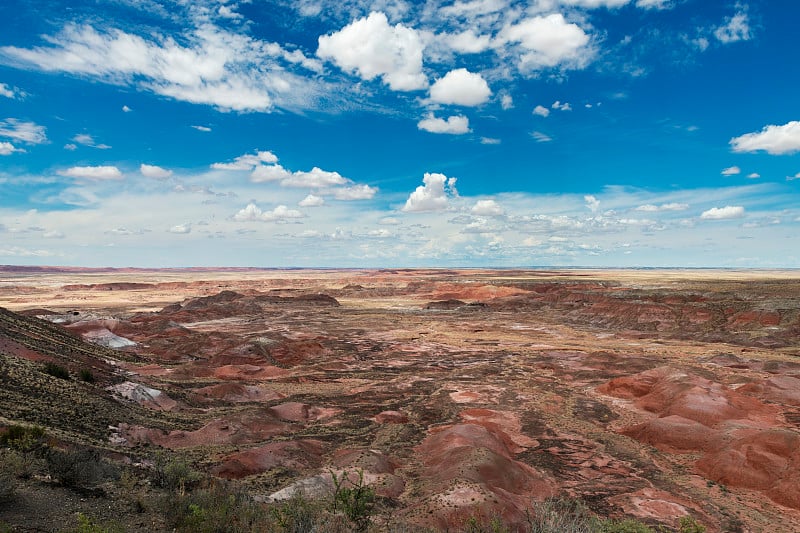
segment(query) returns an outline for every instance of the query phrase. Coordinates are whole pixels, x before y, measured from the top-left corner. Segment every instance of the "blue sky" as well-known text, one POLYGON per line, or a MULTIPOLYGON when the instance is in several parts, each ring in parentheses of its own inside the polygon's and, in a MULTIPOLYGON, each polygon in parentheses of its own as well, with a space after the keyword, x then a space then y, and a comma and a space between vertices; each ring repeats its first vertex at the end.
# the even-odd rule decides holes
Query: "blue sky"
POLYGON ((795 36, 800 4, 792 1, 614 0, 458 0, 454 1, 354 0, 121 0, 97 1, 5 0, 0 7, 0 264, 167 267, 172 266, 447 266, 800 267, 800 53, 795 36))

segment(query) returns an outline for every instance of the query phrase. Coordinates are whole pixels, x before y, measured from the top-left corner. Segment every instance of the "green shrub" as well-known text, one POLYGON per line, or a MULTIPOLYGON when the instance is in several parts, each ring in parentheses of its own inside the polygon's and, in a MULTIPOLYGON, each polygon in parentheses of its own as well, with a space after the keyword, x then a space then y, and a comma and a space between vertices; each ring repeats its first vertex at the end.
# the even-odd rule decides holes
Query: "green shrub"
POLYGON ((79 376, 81 380, 87 383, 93 383, 96 381, 94 375, 90 369, 81 369, 79 373, 79 376))
POLYGON ((70 379, 69 371, 64 367, 52 362, 47 362, 44 364, 43 371, 46 373, 57 378, 66 380, 70 379))
POLYGON ((325 520, 323 516, 323 509, 315 502, 308 500, 298 491, 289 499, 274 505, 270 508, 269 513, 273 525, 273 529, 282 533, 304 533, 317 530, 317 525, 325 520))
POLYGON ((68 531, 68 533, 122 533, 124 530, 116 524, 102 526, 96 522, 96 521, 82 513, 77 513, 78 526, 68 531))
POLYGON ((46 454, 47 465, 51 476, 64 486, 85 491, 96 491, 103 482, 119 478, 119 471, 117 467, 103 460, 97 452, 89 449, 82 449, 75 451, 64 451, 53 449, 46 454))
POLYGON ((169 459, 165 454, 158 454, 155 459, 155 470, 153 476, 153 483, 157 486, 172 491, 184 492, 193 488, 202 480, 202 474, 192 469, 185 460, 178 458, 169 459))
POLYGON ((350 480, 346 471, 339 477, 331 470, 334 487, 331 504, 332 513, 342 512, 352 523, 358 531, 365 531, 369 526, 375 503, 375 490, 364 484, 363 471, 359 469, 357 482, 350 480))
POLYGON ((603 533, 655 533, 654 530, 645 524, 637 520, 629 519, 622 520, 607 520, 603 522, 600 531, 603 533))
POLYGON ((43 428, 36 426, 10 425, 0 436, 0 445, 6 446, 12 449, 27 452, 36 448, 42 443, 45 433, 43 428))
POLYGON ((244 493, 228 489, 224 484, 217 484, 209 488, 199 489, 189 493, 164 495, 161 507, 168 526, 178 532, 195 533, 245 533, 265 531, 275 531, 268 524, 267 514, 263 508, 244 493))
POLYGON ((679 533, 703 533, 706 531, 706 527, 697 522, 693 517, 689 516, 685 516, 680 519, 679 524, 679 533))

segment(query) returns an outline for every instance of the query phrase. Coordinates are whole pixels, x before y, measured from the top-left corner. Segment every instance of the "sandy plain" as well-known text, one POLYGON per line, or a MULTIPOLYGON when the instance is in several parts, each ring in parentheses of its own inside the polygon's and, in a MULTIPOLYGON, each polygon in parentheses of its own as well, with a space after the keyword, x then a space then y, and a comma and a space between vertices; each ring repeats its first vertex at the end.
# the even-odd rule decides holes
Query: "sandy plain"
MULTIPOLYGON (((628 516, 673 527, 681 516, 692 515, 714 531, 799 531, 800 522, 800 272, 756 270, 490 270, 486 269, 282 270, 24 271, 0 268, 0 308, 47 317, 85 340, 114 347, 123 357, 103 385, 118 386, 124 369, 126 387, 115 392, 153 412, 153 424, 120 419, 95 438, 120 454, 156 448, 181 451, 209 473, 241 482, 254 496, 268 501, 300 486, 312 495, 329 487, 326 471, 359 469, 406 521, 455 528, 471 515, 501 516, 509 523, 521 522, 530 502, 556 496, 579 498, 603 516, 628 516)), ((81 438, 62 427, 65 438, 81 438)))

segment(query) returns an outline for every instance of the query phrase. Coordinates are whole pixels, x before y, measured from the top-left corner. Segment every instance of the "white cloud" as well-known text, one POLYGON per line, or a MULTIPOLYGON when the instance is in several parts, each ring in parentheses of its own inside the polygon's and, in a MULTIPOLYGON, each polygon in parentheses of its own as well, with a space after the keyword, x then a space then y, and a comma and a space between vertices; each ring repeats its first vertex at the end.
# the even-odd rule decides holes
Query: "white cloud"
POLYGON ((168 229, 168 232, 176 234, 187 234, 191 232, 191 225, 187 224, 182 224, 180 225, 175 225, 168 229))
POLYGON ((600 201, 596 197, 592 195, 586 195, 582 198, 584 198, 585 204, 588 209, 594 213, 598 210, 600 205, 600 201))
POLYGON ((0 141, 0 155, 4 156, 9 155, 16 152, 25 152, 25 150, 15 147, 11 142, 0 141))
POLYGON ((637 0, 636 5, 638 7, 646 9, 659 9, 657 10, 668 9, 673 7, 673 0, 637 0))
POLYGON ((727 176, 737 175, 741 173, 741 169, 737 166, 734 166, 723 169, 721 172, 722 175, 727 176))
POLYGON ((88 25, 67 24, 58 35, 45 37, 49 45, 28 49, 10 46, 0 47, 0 57, 6 63, 48 71, 63 72, 92 77, 108 83, 137 86, 141 89, 182 101, 213 106, 225 111, 231 110, 243 112, 271 111, 276 104, 287 107, 308 106, 317 96, 319 83, 291 73, 287 67, 299 66, 315 72, 321 68, 319 62, 296 51, 289 52, 277 44, 256 40, 246 35, 229 32, 205 21, 197 27, 180 36, 180 43, 175 38, 150 34, 144 37, 115 29, 101 32, 88 25))
POLYGON ((26 122, 20 121, 14 118, 8 118, 0 122, 0 137, 4 137, 31 144, 42 144, 47 142, 45 127, 36 124, 32 122, 26 122))
POLYGON ((51 230, 43 233, 42 235, 44 238, 53 239, 61 239, 65 238, 65 234, 57 230, 51 230))
POLYGON ((571 105, 568 102, 562 103, 558 100, 553 103, 551 107, 558 110, 565 111, 571 111, 572 109, 571 105))
POLYGON ((191 127, 199 131, 204 132, 210 132, 213 130, 212 129, 206 126, 198 125, 192 125, 191 127))
POLYGON ((102 143, 98 144, 95 140, 92 135, 86 134, 76 134, 71 140, 77 143, 82 145, 99 149, 110 149, 111 146, 102 143))
POLYGON ((516 24, 503 27, 494 43, 501 46, 510 43, 519 43, 522 50, 519 60, 519 67, 523 72, 555 67, 580 68, 586 65, 593 55, 593 50, 588 46, 591 38, 576 24, 567 22, 562 14, 554 13, 549 15, 527 18, 516 24))
POLYGON ((749 18, 747 14, 743 12, 739 12, 732 17, 727 18, 725 24, 715 29, 714 34, 719 41, 725 44, 745 40, 749 40, 752 36, 749 24, 749 18))
POLYGON ((122 110, 123 112, 128 113, 132 112, 132 108, 126 105, 123 105, 122 110))
POLYGON ((533 110, 533 114, 536 115, 543 117, 548 117, 550 113, 549 109, 541 105, 537 105, 533 110))
POLYGON ((276 207, 271 211, 262 211, 255 203, 250 203, 234 215, 233 219, 236 221, 257 221, 278 222, 293 219, 297 219, 306 217, 303 213, 297 210, 291 209, 284 205, 280 205, 276 207))
POLYGON ((484 103, 488 100, 492 93, 487 83, 480 74, 470 72, 464 68, 449 71, 444 77, 437 80, 430 88, 430 99, 434 102, 444 104, 451 104, 465 106, 476 106, 484 103))
POLYGON ((752 179, 756 179, 761 177, 761 175, 759 173, 755 172, 752 173, 747 175, 747 178, 752 179))
POLYGON ((705 211, 701 215, 701 219, 714 220, 734 219, 743 217, 745 213, 744 207, 740 206, 726 206, 721 208, 717 208, 715 207, 705 211))
POLYGON ((243 18, 241 14, 236 12, 230 7, 226 5, 221 5, 218 9, 218 15, 221 17, 234 20, 239 20, 243 18))
POLYGON ((401 24, 390 26, 385 13, 372 11, 368 16, 354 21, 337 32, 319 37, 317 56, 323 59, 330 59, 342 69, 354 73, 366 80, 371 80, 379 76, 392 89, 398 91, 409 91, 423 89, 428 86, 428 79, 422 71, 423 51, 424 45, 418 32, 401 24))
POLYGON ((439 173, 425 173, 423 179, 423 185, 417 187, 415 191, 411 193, 404 206, 401 211, 411 212, 441 211, 447 209, 450 198, 458 195, 455 185, 457 180, 456 178, 451 178, 439 173))
POLYGON ((683 203, 666 203, 661 205, 647 204, 638 206, 635 210, 645 212, 652 212, 675 211, 682 211, 688 209, 690 205, 683 203))
POLYGON ((459 134, 465 134, 470 132, 469 123, 468 118, 462 115, 448 117, 447 120, 429 115, 428 118, 419 121, 417 125, 418 129, 434 133, 459 134))
POLYGON ((480 200, 472 207, 471 212, 472 214, 480 216, 501 216, 505 214, 505 211, 495 200, 490 199, 486 200, 480 200))
POLYGON ((394 217, 384 217, 384 218, 379 219, 378 224, 383 225, 388 225, 392 226, 401 224, 401 222, 398 218, 394 217))
POLYGON ((174 171, 165 169, 159 166, 144 164, 140 164, 140 173, 144 176, 149 178, 162 180, 171 177, 174 171))
POLYGON ((354 200, 365 200, 373 198, 377 192, 377 188, 362 184, 363 185, 354 185, 346 187, 334 189, 333 194, 335 199, 347 201, 354 200))
POLYGON ((573 5, 590 9, 602 7, 611 8, 616 8, 628 4, 631 0, 559 0, 566 5, 573 5))
POLYGON ((63 148, 66 150, 70 151, 74 151, 77 150, 78 146, 76 144, 72 143, 66 143, 63 148))
POLYGON ((730 143, 734 152, 750 152, 765 151, 770 154, 775 155, 791 154, 800 151, 800 121, 791 121, 783 125, 770 125, 766 126, 759 132, 750 133, 730 139, 730 143))
POLYGON ((542 143, 547 142, 551 142, 553 139, 545 133, 537 131, 535 131, 531 133, 531 135, 537 142, 542 143))
POLYGON ((123 178, 122 172, 115 166, 76 166, 62 171, 58 171, 58 175, 80 179, 99 180, 119 180, 123 178))
POLYGON ((504 110, 508 110, 513 108, 514 106, 513 99, 511 95, 507 94, 503 94, 501 97, 501 108, 504 110))
POLYGON ((22 98, 27 95, 22 91, 16 87, 12 87, 4 83, 0 83, 0 96, 12 99, 22 98))
POLYGON ((476 35, 473 30, 466 30, 456 34, 445 34, 440 37, 449 48, 457 52, 465 54, 470 54, 483 52, 489 48, 491 44, 491 37, 488 35, 476 35))
POLYGON ((281 185, 286 187, 301 188, 325 188, 343 185, 347 185, 349 181, 337 172, 325 171, 315 166, 311 171, 306 172, 302 171, 295 172, 281 181, 281 185))
POLYGON ((795 180, 800 179, 800 173, 798 173, 793 176, 787 176, 786 179, 787 181, 791 181, 795 180))
POLYGON ((322 206, 325 202, 323 197, 317 196, 313 194, 308 194, 304 199, 298 202, 298 206, 303 207, 317 207, 322 206))
POLYGON ((481 144, 488 145, 498 145, 502 143, 501 139, 495 138, 485 137, 481 137, 480 142, 481 144))
POLYGON ((58 255, 50 251, 41 249, 35 250, 14 246, 0 249, 0 256, 30 257, 52 257, 58 255))
POLYGON ((262 163, 275 163, 279 160, 271 151, 257 151, 256 154, 246 154, 235 158, 233 162, 221 163, 213 163, 210 168, 217 170, 253 170, 262 163))

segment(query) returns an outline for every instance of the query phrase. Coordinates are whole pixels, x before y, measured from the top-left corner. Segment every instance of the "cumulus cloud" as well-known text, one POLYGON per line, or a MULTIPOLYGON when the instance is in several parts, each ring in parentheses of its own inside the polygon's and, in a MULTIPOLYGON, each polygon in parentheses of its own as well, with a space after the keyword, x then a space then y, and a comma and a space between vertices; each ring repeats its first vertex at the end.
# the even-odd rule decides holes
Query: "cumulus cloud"
POLYGON ((366 81, 379 77, 394 91, 412 91, 426 88, 429 82, 422 70, 424 44, 418 32, 401 24, 390 26, 386 14, 372 11, 368 16, 354 21, 337 32, 319 37, 317 56, 323 59, 330 59, 343 70, 354 73, 366 81))
POLYGON ((600 206, 600 202, 595 196, 591 195, 584 195, 584 201, 586 206, 589 210, 593 212, 597 212, 600 206))
POLYGON ((549 109, 541 105, 537 105, 533 110, 533 114, 536 115, 543 117, 548 117, 550 113, 549 109))
POLYGON ((159 166, 144 164, 140 164, 140 173, 144 176, 149 178, 162 180, 171 177, 174 171, 165 169, 159 166))
POLYGON ((508 110, 513 108, 514 106, 513 98, 511 95, 507 94, 503 94, 500 101, 501 103, 501 108, 504 110, 508 110))
POLYGON ((726 18, 725 24, 716 28, 714 32, 715 37, 721 42, 725 44, 744 40, 748 40, 752 37, 748 14, 744 12, 737 12, 734 16, 726 18))
POLYGON ((126 105, 123 105, 122 110, 123 112, 128 113, 132 112, 132 108, 126 105))
POLYGON ((337 172, 326 171, 315 166, 311 171, 306 172, 302 171, 296 172, 285 178, 281 181, 281 185, 286 187, 301 188, 327 188, 342 185, 346 185, 350 182, 337 172))
POLYGON ((786 179, 788 181, 793 181, 799 179, 800 179, 800 173, 798 173, 793 176, 787 176, 786 179))
POLYGON ((233 162, 217 163, 212 163, 211 168, 217 170, 235 170, 252 171, 259 165, 263 163, 275 163, 279 160, 276 155, 269 151, 257 151, 256 154, 246 154, 235 158, 233 162))
POLYGON ((571 105, 567 102, 563 103, 557 100, 550 106, 554 109, 564 111, 571 111, 572 109, 571 105))
POLYGON ((505 210, 494 200, 489 199, 485 200, 480 200, 472 207, 471 212, 472 214, 480 216, 501 216, 505 214, 505 210))
POLYGON ((246 207, 242 209, 233 216, 234 221, 256 221, 279 222, 294 219, 304 218, 306 216, 298 210, 291 209, 284 205, 280 205, 276 207, 271 211, 263 211, 254 203, 249 203, 246 207))
POLYGON ((0 155, 5 156, 10 155, 16 152, 24 152, 25 150, 18 148, 16 148, 13 144, 9 142, 1 141, 0 144, 0 155))
POLYGON ((304 199, 298 202, 298 206, 303 207, 318 207, 324 205, 324 198, 317 196, 313 194, 308 194, 304 199))
POLYGON ((0 47, 0 60, 6 63, 45 71, 62 72, 91 77, 110 83, 135 86, 177 100, 214 106, 219 109, 244 112, 271 111, 276 104, 288 107, 307 104, 316 97, 317 86, 306 78, 291 73, 287 67, 301 67, 318 73, 322 67, 317 60, 306 57, 297 50, 289 51, 277 44, 256 40, 246 35, 229 32, 209 23, 204 23, 180 36, 181 45, 175 38, 156 35, 144 37, 117 29, 99 31, 89 25, 67 24, 58 35, 45 37, 50 46, 39 46, 28 49, 11 46, 0 47))
POLYGON ((727 206, 719 208, 715 207, 705 211, 701 215, 701 219, 712 220, 717 220, 734 219, 743 217, 745 213, 744 207, 740 206, 727 206))
POLYGON ((488 35, 477 35, 472 29, 453 34, 444 34, 440 37, 448 47, 457 52, 464 54, 472 54, 482 52, 490 48, 492 38, 488 35))
POLYGON ((457 180, 456 178, 451 178, 439 173, 425 173, 423 179, 423 185, 417 187, 415 191, 411 193, 404 206, 401 211, 408 212, 417 212, 440 211, 447 209, 450 198, 454 197, 458 195, 455 185, 457 180))
POLYGON ((721 172, 722 175, 727 176, 737 175, 741 173, 741 169, 737 166, 734 166, 723 169, 721 172))
POLYGON ((379 189, 363 184, 361 185, 355 185, 339 188, 333 190, 334 199, 347 201, 354 200, 365 200, 373 198, 379 189))
POLYGON ((81 179, 96 180, 100 181, 105 180, 119 180, 123 178, 122 172, 115 166, 76 166, 58 172, 58 174, 67 177, 81 179))
POLYGON ((0 122, 0 137, 4 137, 31 144, 42 144, 47 142, 46 131, 45 127, 36 124, 32 122, 27 122, 12 118, 8 118, 0 122))
POLYGON ((556 67, 581 68, 586 65, 593 55, 593 51, 589 46, 590 38, 577 24, 568 22, 560 12, 547 15, 527 18, 516 24, 508 25, 502 29, 495 40, 495 44, 501 46, 511 43, 518 43, 521 49, 519 60, 519 68, 524 72, 556 67))
POLYGON ((451 116, 446 119, 435 117, 431 114, 426 118, 419 121, 417 125, 419 129, 433 133, 456 134, 465 134, 471 132, 468 118, 462 115, 451 116))
POLYGON ((747 178, 752 179, 756 179, 761 177, 760 173, 754 172, 747 175, 747 178))
POLYGON ((464 68, 449 71, 445 76, 436 81, 430 88, 430 100, 436 103, 466 106, 476 106, 484 103, 488 100, 492 93, 487 83, 480 74, 470 72, 464 68))
POLYGON ((676 211, 682 211, 688 209, 690 205, 683 203, 666 203, 661 205, 647 204, 639 206, 634 210, 645 212, 653 212, 676 211))
POLYGON ((800 151, 800 121, 791 121, 783 125, 770 125, 766 126, 759 132, 750 133, 730 139, 730 143, 734 152, 751 152, 764 151, 770 154, 775 155, 791 154, 800 151))
POLYGON ((636 5, 638 7, 646 9, 655 9, 659 10, 666 9, 673 7, 673 0, 637 0, 636 5))

